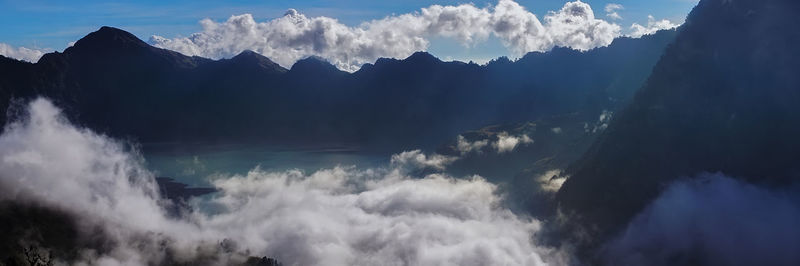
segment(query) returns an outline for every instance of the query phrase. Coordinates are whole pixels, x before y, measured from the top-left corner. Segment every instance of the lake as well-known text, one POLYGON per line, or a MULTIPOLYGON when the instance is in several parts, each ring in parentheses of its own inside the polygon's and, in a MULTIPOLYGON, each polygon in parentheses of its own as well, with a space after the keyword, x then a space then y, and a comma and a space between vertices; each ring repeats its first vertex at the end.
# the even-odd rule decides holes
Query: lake
POLYGON ((366 152, 351 148, 333 147, 296 148, 258 145, 204 145, 162 144, 142 144, 141 151, 147 162, 148 169, 154 172, 156 176, 169 177, 192 186, 208 186, 210 179, 217 175, 244 174, 258 166, 267 171, 281 171, 297 169, 310 173, 320 169, 332 168, 338 165, 349 166, 353 165, 364 168, 384 166, 389 163, 391 154, 383 154, 366 152))

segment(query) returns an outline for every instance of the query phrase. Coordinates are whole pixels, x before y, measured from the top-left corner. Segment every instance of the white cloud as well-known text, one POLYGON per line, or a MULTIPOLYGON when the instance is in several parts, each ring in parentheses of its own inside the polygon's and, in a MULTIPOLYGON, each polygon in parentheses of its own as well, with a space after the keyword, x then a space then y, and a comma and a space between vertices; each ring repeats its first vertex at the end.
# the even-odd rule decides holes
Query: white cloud
MULTIPOLYGON (((29 115, 25 120, 8 124, 0 138, 0 185, 2 198, 24 201, 33 200, 67 210, 79 217, 85 217, 83 226, 103 224, 108 234, 117 238, 129 238, 138 232, 159 231, 186 233, 179 225, 167 219, 155 198, 157 190, 150 173, 141 167, 141 157, 124 152, 124 146, 92 132, 75 128, 68 124, 57 109, 49 101, 37 100, 31 103, 28 109, 29 115)), ((149 259, 147 255, 132 251, 132 247, 121 245, 111 254, 115 259, 136 262, 145 262, 149 259)), ((194 235, 190 235, 186 239, 191 239, 194 235)))
POLYGON ((641 25, 637 23, 633 23, 630 28, 631 33, 629 35, 630 37, 637 38, 641 37, 645 35, 650 35, 655 33, 660 30, 673 29, 681 25, 673 23, 666 19, 659 20, 657 21, 652 15, 648 15, 648 22, 646 26, 641 25))
POLYGON ((623 10, 624 8, 621 4, 611 3, 610 3, 606 5, 604 9, 606 13, 607 14, 605 15, 614 20, 618 20, 622 19, 622 18, 617 11, 619 10, 623 10))
POLYGON ((554 169, 547 171, 543 174, 535 178, 535 181, 539 184, 541 189, 546 192, 553 193, 557 192, 561 187, 568 177, 564 176, 561 176, 562 170, 558 169, 554 169))
POLYGON ((381 57, 404 58, 416 51, 426 50, 431 37, 452 38, 467 46, 487 40, 493 34, 517 57, 531 51, 546 51, 555 46, 562 46, 585 50, 607 45, 620 34, 620 26, 596 18, 590 6, 580 1, 566 3, 561 10, 548 12, 543 18, 544 24, 532 13, 512 0, 500 0, 495 7, 478 8, 471 4, 452 6, 433 5, 412 13, 389 16, 381 19, 364 22, 354 27, 349 27, 332 18, 324 17, 308 17, 292 9, 279 18, 263 22, 256 22, 250 14, 236 15, 223 22, 216 22, 206 18, 200 22, 203 30, 188 37, 165 38, 160 36, 152 36, 150 42, 155 46, 170 49, 190 55, 197 55, 212 58, 224 58, 231 57, 245 50, 252 50, 268 57, 285 67, 289 67, 299 59, 314 55, 327 59, 342 70, 355 71, 363 64, 372 62, 381 57))
POLYGON ((477 153, 481 153, 483 148, 489 144, 489 139, 480 140, 472 142, 469 141, 464 137, 458 134, 457 139, 457 143, 456 148, 462 156, 471 152, 474 151, 477 153))
POLYGON ((458 157, 452 156, 447 156, 438 154, 426 155, 420 150, 415 150, 411 151, 406 151, 399 154, 395 154, 391 156, 391 164, 397 167, 415 169, 423 169, 430 168, 440 170, 444 170, 446 166, 459 159, 458 157))
POLYGON ((705 174, 694 180, 682 180, 672 184, 629 224, 627 228, 605 247, 605 255, 608 265, 678 265, 699 263, 709 265, 799 265, 800 257, 796 252, 800 246, 800 230, 796 227, 800 217, 800 201, 796 193, 796 187, 790 190, 776 190, 759 187, 718 174, 705 174))
POLYGON ((496 139, 494 140, 487 139, 477 140, 473 142, 466 140, 466 138, 460 135, 457 137, 456 150, 459 151, 462 156, 474 151, 480 154, 483 148, 490 145, 499 153, 503 153, 510 152, 520 145, 525 145, 532 144, 534 141, 526 134, 522 134, 515 136, 509 135, 509 133, 504 131, 496 134, 496 139))
POLYGON ((584 129, 586 133, 596 133, 601 132, 608 128, 610 122, 613 116, 614 112, 612 111, 607 110, 603 110, 599 116, 597 121, 596 121, 592 127, 590 127, 589 123, 584 123, 584 129))
MULTIPOLYGON (((503 207, 496 186, 479 177, 459 179, 439 174, 418 177, 408 176, 396 168, 376 168, 361 170, 351 167, 338 167, 307 174, 300 171, 268 172, 256 168, 245 175, 218 176, 213 183, 220 193, 204 201, 203 206, 213 206, 215 214, 194 211, 182 218, 166 218, 152 175, 144 166, 142 158, 114 140, 70 125, 50 102, 39 99, 29 105, 29 117, 9 124, 0 138, 0 197, 7 200, 33 201, 62 209, 78 216, 83 229, 99 226, 110 240, 104 250, 83 250, 78 262, 90 265, 138 265, 159 264, 167 258, 188 264, 200 257, 208 259, 213 266, 241 262, 246 255, 275 257, 286 265, 524 265, 564 264, 568 259, 558 250, 537 245, 535 240, 541 226, 538 221, 516 215, 503 207), (218 256, 206 256, 210 251, 218 256)), ((412 151, 398 155, 399 161, 420 163, 424 165, 440 165, 448 159, 412 151)))
POLYGON ((0 43, 0 55, 11 58, 15 59, 34 63, 38 61, 40 57, 50 50, 44 49, 34 49, 23 47, 18 47, 16 48, 10 45, 4 43, 0 43))
POLYGON ((560 134, 562 132, 562 128, 560 127, 554 127, 556 128, 551 128, 551 131, 555 134, 560 134))
POLYGON ((497 141, 492 144, 496 149, 498 153, 504 153, 513 151, 519 144, 530 144, 534 142, 531 138, 524 134, 517 136, 512 136, 505 132, 501 132, 497 134, 497 141))
POLYGON ((544 18, 549 34, 552 39, 555 46, 569 47, 580 50, 586 50, 607 45, 620 35, 620 26, 595 18, 593 11, 589 5, 580 1, 567 2, 561 10, 557 12, 550 12, 544 18))
POLYGON ((533 143, 533 141, 528 135, 524 134, 519 136, 521 144, 529 144, 533 143))
POLYGON ((308 265, 383 265, 387 264, 410 265, 544 265, 544 257, 554 251, 537 247, 529 239, 541 228, 538 222, 517 217, 508 211, 499 208, 494 186, 479 178, 460 180, 435 174, 421 179, 413 179, 390 172, 380 179, 363 182, 363 191, 347 185, 357 177, 371 173, 337 168, 317 172, 309 176, 298 173, 266 173, 255 171, 245 176, 237 176, 215 183, 225 193, 218 199, 226 208, 236 210, 213 218, 211 223, 220 227, 240 228, 232 232, 235 239, 244 239, 243 244, 276 256, 289 264, 308 265))

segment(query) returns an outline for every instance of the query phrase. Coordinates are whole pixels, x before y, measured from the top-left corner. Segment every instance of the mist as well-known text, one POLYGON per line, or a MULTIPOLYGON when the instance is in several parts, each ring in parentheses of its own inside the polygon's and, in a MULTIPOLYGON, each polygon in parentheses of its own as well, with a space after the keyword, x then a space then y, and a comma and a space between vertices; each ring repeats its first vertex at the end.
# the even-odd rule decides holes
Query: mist
POLYGON ((608 265, 796 265, 800 262, 800 231, 797 227, 800 222, 800 198, 797 193, 797 186, 791 189, 770 189, 746 183, 719 173, 702 175, 697 178, 684 180, 673 183, 645 210, 636 217, 620 235, 606 245, 603 256, 608 265))
POLYGON ((92 265, 136 265, 170 263, 184 263, 206 265, 225 265, 241 263, 249 256, 274 258, 286 265, 561 265, 569 264, 570 256, 561 250, 538 244, 537 235, 543 224, 535 219, 515 214, 504 207, 503 198, 496 186, 477 176, 458 178, 439 172, 414 177, 410 169, 421 167, 444 167, 451 158, 412 151, 396 155, 387 167, 362 169, 355 166, 341 166, 308 173, 298 170, 271 172, 256 167, 244 175, 213 175, 211 183, 219 192, 206 199, 195 199, 189 203, 192 208, 179 217, 170 216, 163 209, 171 203, 162 198, 144 159, 133 145, 72 125, 49 100, 39 98, 29 103, 20 117, 7 125, 0 137, 0 193, 2 200, 43 205, 66 212, 75 217, 79 234, 103 234, 105 247, 83 247, 76 261, 57 261, 63 264, 92 265))

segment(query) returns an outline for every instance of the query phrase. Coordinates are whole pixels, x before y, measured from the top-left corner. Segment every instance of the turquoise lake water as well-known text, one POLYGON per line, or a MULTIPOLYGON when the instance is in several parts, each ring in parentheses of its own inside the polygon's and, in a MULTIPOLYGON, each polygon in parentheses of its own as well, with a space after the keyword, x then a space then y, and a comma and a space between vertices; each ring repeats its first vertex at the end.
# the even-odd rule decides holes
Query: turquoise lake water
POLYGON ((299 169, 309 173, 322 169, 332 168, 338 165, 347 166, 353 165, 362 168, 384 166, 389 163, 391 154, 381 154, 369 153, 347 148, 291 148, 268 146, 223 145, 194 145, 190 146, 166 144, 143 145, 142 152, 147 162, 147 167, 158 176, 172 178, 180 182, 195 186, 207 186, 211 178, 221 175, 244 174, 258 166, 264 171, 284 171, 294 169, 299 169))

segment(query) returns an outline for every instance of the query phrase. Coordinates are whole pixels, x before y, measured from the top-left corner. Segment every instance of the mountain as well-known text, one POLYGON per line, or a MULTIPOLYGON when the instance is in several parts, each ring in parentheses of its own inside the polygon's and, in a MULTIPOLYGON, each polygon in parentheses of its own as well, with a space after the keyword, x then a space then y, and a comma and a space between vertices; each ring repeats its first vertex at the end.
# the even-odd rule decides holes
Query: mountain
POLYGON ((668 43, 674 38, 676 31, 664 31, 640 39, 618 38, 610 46, 582 52, 559 48, 547 53, 531 53, 516 61, 496 60, 484 66, 459 62, 444 62, 427 53, 418 52, 405 59, 380 59, 354 73, 344 72, 322 59, 314 57, 300 60, 287 70, 253 51, 246 51, 230 59, 214 60, 190 56, 150 46, 129 33, 112 27, 103 27, 83 38, 62 53, 45 54, 35 65, 5 58, 0 59, 0 108, 5 109, 12 104, 11 99, 29 99, 38 95, 49 97, 64 108, 72 120, 109 135, 134 139, 141 142, 210 141, 266 142, 280 144, 372 146, 393 150, 435 146, 461 132, 495 123, 525 122, 552 115, 576 113, 586 120, 594 120, 604 110, 614 110, 629 99, 644 80, 668 43))
POLYGON ((285 73, 287 70, 272 61, 268 58, 262 55, 252 51, 247 50, 234 57, 229 60, 231 65, 241 67, 245 69, 260 69, 264 71, 266 75, 275 75, 285 73))
POLYGON ((621 229, 668 185, 677 179, 694 177, 705 172, 718 172, 763 186, 781 186, 800 181, 800 104, 800 52, 795 45, 800 41, 799 20, 796 15, 800 10, 800 2, 788 0, 739 1, 720 0, 701 0, 688 17, 675 40, 666 50, 643 87, 638 91, 630 104, 619 113, 589 150, 568 172, 570 176, 558 193, 557 199, 563 211, 570 215, 570 231, 580 232, 594 241, 602 240, 621 229))
MULTIPOLYGON (((108 232, 99 227, 94 227, 87 229, 76 214, 58 208, 37 203, 27 203, 18 201, 2 200, 0 204, 0 225, 4 230, 4 235, 0 240, 0 264, 5 265, 47 265, 62 264, 73 265, 86 263, 86 250, 105 250, 115 245, 108 232)), ((219 256, 229 255, 230 251, 224 250, 224 242, 205 251, 208 257, 198 256, 187 261, 183 258, 178 259, 171 257, 164 258, 163 265, 213 265, 220 262, 215 260, 219 256)), ((273 258, 245 256, 228 262, 232 265, 253 266, 278 266, 283 265, 273 258)))

